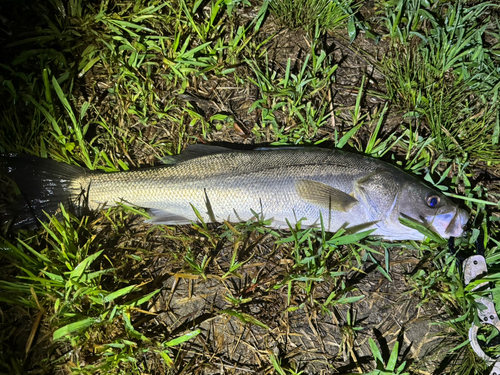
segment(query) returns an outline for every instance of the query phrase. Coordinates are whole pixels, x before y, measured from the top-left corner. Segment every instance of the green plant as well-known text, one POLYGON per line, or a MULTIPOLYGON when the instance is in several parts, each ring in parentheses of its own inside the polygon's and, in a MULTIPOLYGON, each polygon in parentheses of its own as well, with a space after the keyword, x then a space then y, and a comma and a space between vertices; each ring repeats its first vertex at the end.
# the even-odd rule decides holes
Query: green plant
POLYGON ((271 354, 270 353, 269 358, 269 359, 275 371, 280 375, 286 375, 287 373, 293 375, 300 375, 304 372, 302 371, 298 371, 297 366, 293 361, 289 366, 289 367, 284 368, 283 363, 282 365, 282 360, 275 355, 271 354))
POLYGON ((350 16, 359 5, 354 0, 337 0, 333 1, 325 0, 300 0, 296 1, 286 0, 269 0, 269 6, 271 11, 281 24, 291 29, 300 28, 312 33, 317 27, 321 33, 339 28, 344 20, 350 16))
MULTIPOLYGON (((280 239, 277 243, 293 243, 292 257, 294 262, 292 267, 293 273, 287 275, 284 280, 273 287, 278 289, 286 285, 288 288, 288 303, 290 304, 293 283, 297 283, 305 292, 307 296, 311 295, 314 283, 323 281, 325 277, 330 277, 334 278, 340 275, 338 272, 328 272, 328 265, 333 255, 337 250, 339 246, 356 243, 360 240, 370 235, 372 230, 346 235, 344 230, 340 230, 332 236, 327 235, 323 223, 320 229, 315 228, 301 229, 301 224, 299 221, 294 229, 291 225, 291 236, 280 239)), ((342 300, 335 303, 350 303, 350 301, 358 300, 363 297, 356 297, 345 299, 345 291, 342 300)), ((335 293, 329 296, 326 305, 331 304, 337 295, 335 293)))
POLYGON ((261 126, 254 126, 253 133, 258 136, 262 129, 270 125, 274 133, 276 144, 291 143, 296 144, 310 139, 315 136, 319 128, 325 124, 329 117, 328 110, 329 104, 318 102, 319 97, 323 101, 327 94, 328 85, 333 81, 337 65, 333 64, 323 49, 318 55, 316 42, 312 42, 311 53, 307 55, 298 72, 293 72, 291 59, 287 59, 287 65, 283 76, 278 76, 276 71, 270 70, 267 55, 264 64, 264 68, 252 60, 245 60, 254 73, 255 78, 246 78, 258 88, 262 98, 254 102, 250 108, 250 112, 259 111, 261 115, 261 126))
POLYGON ((372 338, 369 338, 369 344, 374 358, 377 364, 376 369, 366 374, 367 375, 409 375, 409 372, 404 372, 406 365, 406 361, 403 362, 396 368, 398 362, 399 350, 399 341, 396 341, 393 347, 389 358, 385 365, 381 352, 372 338))
MULTIPOLYGON (((88 216, 78 220, 61 206, 61 221, 53 216, 48 224, 42 224, 47 236, 43 241, 34 237, 18 238, 13 242, 2 240, 2 257, 8 259, 20 272, 12 280, 0 279, 1 301, 10 305, 16 305, 38 310, 41 315, 47 315, 52 326, 56 328, 51 335, 54 342, 69 340, 72 347, 88 348, 93 338, 109 325, 123 323, 123 338, 119 339, 123 355, 128 350, 143 345, 127 341, 126 336, 147 344, 150 340, 132 326, 131 317, 159 293, 160 289, 134 297, 137 292, 144 289, 144 285, 135 284, 124 286, 112 283, 109 290, 109 281, 120 269, 104 265, 110 260, 99 247, 94 235, 90 234, 88 216)), ((105 353, 103 358, 108 358, 105 353)))
POLYGON ((205 274, 205 270, 207 266, 210 259, 207 255, 204 255, 202 261, 198 263, 196 259, 192 253, 189 250, 184 258, 187 263, 189 267, 189 272, 195 275, 199 275, 204 279, 206 280, 207 278, 205 274))
POLYGON ((498 84, 500 77, 493 67, 496 63, 496 55, 484 45, 483 34, 492 27, 490 18, 482 16, 486 10, 496 6, 488 2, 466 7, 463 2, 452 4, 433 4, 418 0, 402 0, 395 2, 384 2, 384 11, 390 37, 397 44, 389 54, 385 57, 380 66, 385 75, 389 95, 402 111, 403 115, 415 130, 427 129, 437 152, 449 157, 466 154, 476 159, 497 163, 498 137, 496 112, 497 108, 498 84), (482 137, 483 141, 477 142, 478 137, 482 137), (430 9, 437 8, 437 12, 430 9))

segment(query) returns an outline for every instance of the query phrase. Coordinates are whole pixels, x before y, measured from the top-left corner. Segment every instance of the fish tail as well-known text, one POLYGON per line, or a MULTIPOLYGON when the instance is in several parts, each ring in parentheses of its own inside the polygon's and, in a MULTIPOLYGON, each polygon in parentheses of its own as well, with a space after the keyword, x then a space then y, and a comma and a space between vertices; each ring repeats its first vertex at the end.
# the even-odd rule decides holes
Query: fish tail
POLYGON ((13 229, 28 228, 32 229, 39 226, 39 220, 47 221, 47 215, 53 215, 57 213, 61 203, 70 209, 81 205, 76 202, 80 199, 73 186, 74 181, 88 173, 84 168, 63 163, 56 162, 52 160, 25 155, 12 155, 0 155, 0 173, 16 183, 20 195, 12 201, 4 204, 1 215, 2 224, 11 223, 13 229))

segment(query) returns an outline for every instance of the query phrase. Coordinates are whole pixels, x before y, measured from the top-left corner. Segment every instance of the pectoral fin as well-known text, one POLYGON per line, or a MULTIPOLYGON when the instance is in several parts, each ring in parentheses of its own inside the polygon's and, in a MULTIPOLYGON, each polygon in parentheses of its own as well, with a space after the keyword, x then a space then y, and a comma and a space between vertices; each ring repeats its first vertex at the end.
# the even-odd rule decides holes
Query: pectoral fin
POLYGON ((343 192, 328 185, 318 182, 310 180, 297 180, 295 184, 296 190, 299 196, 304 200, 312 204, 317 205, 330 210, 335 211, 347 212, 358 203, 358 200, 351 196, 343 192))

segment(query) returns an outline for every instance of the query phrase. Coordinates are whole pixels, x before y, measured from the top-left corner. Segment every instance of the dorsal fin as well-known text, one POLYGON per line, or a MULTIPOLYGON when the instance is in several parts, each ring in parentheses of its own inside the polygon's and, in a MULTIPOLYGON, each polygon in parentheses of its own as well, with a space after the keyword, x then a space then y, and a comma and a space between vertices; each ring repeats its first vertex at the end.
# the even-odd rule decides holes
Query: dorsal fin
POLYGON ((188 145, 185 150, 180 153, 182 154, 172 156, 170 155, 165 156, 160 159, 162 164, 176 164, 201 157, 223 153, 234 152, 235 150, 228 148, 217 146, 213 146, 201 144, 195 144, 193 145, 188 145))

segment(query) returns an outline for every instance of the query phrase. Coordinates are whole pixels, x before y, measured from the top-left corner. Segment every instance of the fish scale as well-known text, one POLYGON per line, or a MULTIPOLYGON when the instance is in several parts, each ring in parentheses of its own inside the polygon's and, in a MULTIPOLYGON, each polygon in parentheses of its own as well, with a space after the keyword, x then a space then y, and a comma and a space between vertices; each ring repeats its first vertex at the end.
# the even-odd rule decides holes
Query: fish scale
MULTIPOLYGON (((301 209, 299 215, 309 213, 311 209, 318 210, 306 204, 296 195, 294 181, 299 178, 312 179, 330 184, 336 188, 352 192, 354 179, 347 177, 343 172, 350 167, 354 167, 355 163, 340 163, 341 167, 335 163, 339 159, 335 153, 321 151, 303 153, 294 151, 287 155, 282 151, 263 151, 264 154, 248 152, 219 154, 214 157, 206 156, 171 166, 121 173, 98 174, 77 182, 76 188, 90 184, 89 202, 93 203, 92 208, 102 204, 122 201, 145 207, 177 212, 181 209, 190 220, 196 220, 191 204, 202 212, 206 204, 205 190, 216 206, 220 219, 230 217, 234 209, 238 209, 245 221, 252 216, 251 209, 260 213, 259 199, 271 213, 278 208, 301 209)), ((358 169, 358 174, 364 172, 358 169)))
MULTIPOLYGON (((343 151, 317 148, 290 148, 241 151, 212 146, 197 145, 188 147, 182 155, 166 158, 167 165, 124 172, 107 173, 88 171, 81 168, 30 157, 0 159, 0 168, 16 180, 28 203, 29 211, 37 217, 44 217, 43 212, 56 212, 59 202, 86 203, 92 209, 124 203, 149 209, 152 223, 173 225, 186 224, 198 220, 194 207, 206 222, 240 222, 254 219, 256 214, 271 221, 270 227, 286 229, 300 221, 303 226, 319 226, 321 216, 327 231, 373 229, 373 234, 389 239, 424 239, 421 233, 399 223, 402 217, 418 222, 445 237, 460 235, 468 218, 468 214, 444 195, 427 186, 411 175, 389 164, 376 159, 343 151), (430 198, 439 203, 431 207, 428 202, 430 198)), ((33 219, 25 218, 19 224, 33 223, 33 219)))

